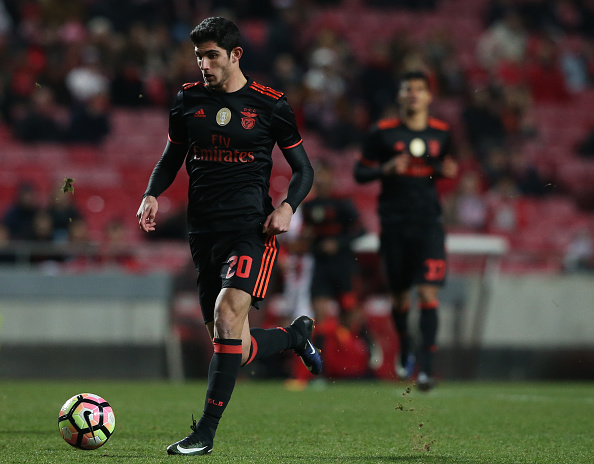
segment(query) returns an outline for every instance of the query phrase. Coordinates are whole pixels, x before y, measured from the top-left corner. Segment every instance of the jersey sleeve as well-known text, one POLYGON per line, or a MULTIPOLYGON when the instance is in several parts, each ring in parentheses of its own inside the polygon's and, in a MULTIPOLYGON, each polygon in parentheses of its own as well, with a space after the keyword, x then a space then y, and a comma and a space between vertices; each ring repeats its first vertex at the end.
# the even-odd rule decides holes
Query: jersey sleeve
POLYGON ((292 170, 292 174, 288 189, 287 198, 283 201, 290 205, 294 213, 299 205, 303 201, 310 191, 313 184, 314 172, 313 168, 306 153, 302 143, 298 144, 289 148, 281 149, 292 170))
POLYGON ((183 118, 184 109, 183 100, 183 90, 180 90, 177 95, 171 108, 169 118, 169 125, 168 140, 173 144, 187 146, 188 141, 187 130, 183 118))
POLYGON ((360 183, 366 183, 380 178, 382 174, 380 159, 379 155, 381 148, 378 143, 379 138, 377 125, 368 132, 363 141, 361 155, 354 168, 354 176, 356 181, 360 183))
POLYGON ((379 160, 380 158, 379 154, 382 148, 379 143, 380 139, 380 132, 378 127, 374 125, 369 131, 363 139, 361 157, 369 164, 379 164, 379 160))
POLYGON ((429 164, 433 167, 433 173, 438 177, 443 177, 442 170, 444 159, 452 155, 452 145, 453 145, 451 132, 447 132, 441 147, 438 157, 431 159, 429 164))
POLYGON ((282 149, 287 149, 292 148, 302 143, 302 139, 297 128, 296 119, 292 109, 284 96, 278 100, 273 109, 271 116, 271 129, 273 137, 276 139, 278 146, 282 149))
POLYGON ((171 185, 184 161, 187 151, 187 145, 188 145, 185 125, 183 121, 183 91, 179 91, 170 110, 169 122, 168 141, 161 157, 150 176, 147 188, 144 194, 144 198, 148 195, 157 197, 167 189, 171 185))

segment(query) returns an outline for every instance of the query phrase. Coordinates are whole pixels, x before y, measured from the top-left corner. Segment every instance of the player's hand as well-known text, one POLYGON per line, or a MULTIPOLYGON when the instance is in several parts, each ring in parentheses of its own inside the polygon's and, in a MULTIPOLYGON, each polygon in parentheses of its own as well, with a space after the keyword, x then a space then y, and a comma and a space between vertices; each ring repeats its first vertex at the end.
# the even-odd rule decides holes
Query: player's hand
POLYGON ((454 159, 447 157, 449 158, 445 158, 442 164, 442 173, 443 177, 449 178, 453 178, 457 177, 458 173, 458 164, 454 159))
POLYGON ((382 165, 382 172, 384 176, 388 176, 399 175, 405 174, 408 168, 410 159, 409 154, 403 153, 392 158, 382 165))
POLYGON ((288 231, 293 213, 292 207, 287 202, 283 202, 268 216, 263 226, 263 233, 270 235, 277 235, 288 231))
POLYGON ((137 213, 137 217, 139 224, 140 228, 146 232, 154 231, 156 225, 155 220, 156 214, 158 210, 158 203, 157 199, 153 196, 147 195, 142 201, 137 213))

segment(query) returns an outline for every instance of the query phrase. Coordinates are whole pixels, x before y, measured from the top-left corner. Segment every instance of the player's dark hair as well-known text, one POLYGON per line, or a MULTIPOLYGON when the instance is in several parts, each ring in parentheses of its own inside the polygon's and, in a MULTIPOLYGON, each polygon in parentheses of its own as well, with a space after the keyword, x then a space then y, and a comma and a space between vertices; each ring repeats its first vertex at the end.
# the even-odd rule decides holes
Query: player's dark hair
POLYGON ((229 56, 234 48, 240 46, 240 33, 238 27, 231 21, 222 17, 210 17, 205 19, 192 30, 190 37, 195 46, 202 43, 212 41, 218 46, 226 50, 229 56))
POLYGON ((422 71, 408 71, 401 75, 399 79, 398 89, 400 88, 403 82, 407 82, 411 80, 423 80, 426 84, 429 89, 430 85, 429 79, 426 73, 422 71))

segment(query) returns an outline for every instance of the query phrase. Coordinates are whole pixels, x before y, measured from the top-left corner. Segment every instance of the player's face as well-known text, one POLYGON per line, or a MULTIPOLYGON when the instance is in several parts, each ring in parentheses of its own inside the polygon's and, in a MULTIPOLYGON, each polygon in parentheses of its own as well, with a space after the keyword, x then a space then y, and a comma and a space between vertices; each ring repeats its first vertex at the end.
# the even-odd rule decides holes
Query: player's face
POLYGON ((400 104, 405 111, 414 113, 427 111, 432 99, 431 93, 425 80, 423 79, 411 79, 401 83, 398 99, 400 104))
POLYGON ((200 67, 205 82, 210 88, 217 89, 223 88, 234 72, 234 65, 238 62, 234 58, 237 49, 232 50, 230 57, 226 50, 216 45, 216 42, 208 41, 195 46, 195 52, 197 59, 198 66, 200 67))

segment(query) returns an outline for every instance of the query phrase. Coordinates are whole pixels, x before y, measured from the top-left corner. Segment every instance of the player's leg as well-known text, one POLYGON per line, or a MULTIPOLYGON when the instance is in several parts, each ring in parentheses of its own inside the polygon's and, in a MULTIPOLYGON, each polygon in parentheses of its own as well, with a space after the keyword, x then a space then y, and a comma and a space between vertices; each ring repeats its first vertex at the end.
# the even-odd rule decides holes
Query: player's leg
POLYGON ((409 251, 411 247, 408 238, 403 232, 401 227, 383 229, 381 236, 381 247, 380 252, 386 275, 391 297, 391 314, 395 329, 398 335, 399 349, 398 360, 396 364, 396 370, 399 378, 404 379, 411 377, 414 369, 414 356, 412 352, 412 343, 409 329, 410 291, 412 284, 412 272, 410 272, 410 264, 409 251))
POLYGON ((415 357, 412 350, 412 343, 409 328, 410 298, 410 291, 407 289, 402 291, 391 293, 391 313, 395 328, 398 335, 399 349, 398 363, 396 367, 397 374, 400 379, 404 379, 409 378, 413 375, 415 363, 415 357))
POLYGON ((438 297, 439 285, 421 285, 417 288, 420 310, 420 317, 419 321, 420 325, 421 341, 421 345, 419 353, 419 376, 418 383, 420 389, 430 389, 432 385, 434 358, 437 347, 436 340, 438 329, 438 297))
POLYGON ((288 349, 294 349, 304 343, 304 339, 301 333, 301 331, 292 326, 271 328, 267 329, 257 328, 249 328, 249 323, 244 330, 244 358, 241 365, 246 365, 256 360, 272 356, 288 349))
POLYGON ((428 230, 421 248, 419 264, 422 272, 416 278, 418 296, 420 311, 419 325, 421 340, 418 363, 419 367, 419 375, 417 383, 419 389, 426 391, 431 389, 434 385, 433 377, 435 353, 437 349, 438 317, 439 304, 438 293, 445 280, 446 272, 445 249, 445 242, 443 230, 440 225, 428 230))
MULTIPOLYGON (((223 287, 230 287, 242 289, 250 294, 255 305, 265 297, 277 252, 277 241, 275 236, 268 236, 258 232, 247 231, 241 234, 234 244, 234 248, 222 270, 223 282, 223 287)), ((248 337, 248 324, 243 329, 244 357, 243 361, 246 365, 255 360, 268 357, 288 349, 293 349, 303 360, 305 364, 309 363, 312 371, 317 374, 321 369, 321 357, 316 349, 314 354, 310 349, 313 326, 313 320, 306 316, 296 318, 288 327, 279 327, 270 329, 250 328, 248 337)))
POLYGON ((243 346, 242 337, 252 299, 251 295, 242 290, 231 288, 223 288, 217 299, 214 311, 214 320, 209 322, 207 326, 212 331, 214 351, 209 367, 208 376, 208 384, 202 417, 192 425, 193 432, 186 438, 169 446, 166 451, 170 454, 199 455, 209 454, 212 450, 214 438, 219 422, 226 407, 231 398, 242 361, 243 346))

